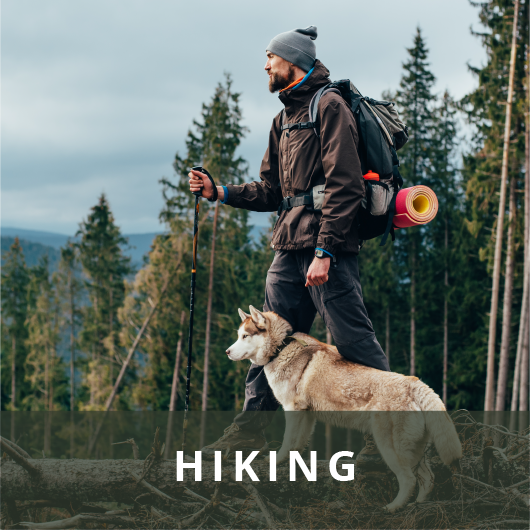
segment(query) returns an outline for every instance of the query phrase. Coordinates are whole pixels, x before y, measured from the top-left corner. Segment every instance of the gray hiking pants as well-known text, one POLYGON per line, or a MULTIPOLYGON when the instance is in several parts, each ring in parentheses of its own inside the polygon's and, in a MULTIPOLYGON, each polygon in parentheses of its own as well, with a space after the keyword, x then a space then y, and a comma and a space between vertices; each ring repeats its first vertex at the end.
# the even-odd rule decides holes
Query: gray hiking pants
MULTIPOLYGON (((330 267, 328 281, 322 285, 314 287, 305 287, 307 272, 314 257, 314 249, 306 249, 297 251, 276 251, 275 257, 267 274, 264 311, 273 311, 288 321, 295 332, 309 333, 317 311, 330 331, 340 354, 351 361, 386 371, 390 370, 387 358, 377 340, 363 301, 356 254, 342 254, 337 257, 337 263, 330 267)), ((243 429, 264 429, 272 420, 272 412, 276 411, 279 406, 267 381, 263 366, 251 364, 246 380, 245 401, 242 413, 233 420, 243 429), (269 410, 271 414, 263 414, 269 410)))

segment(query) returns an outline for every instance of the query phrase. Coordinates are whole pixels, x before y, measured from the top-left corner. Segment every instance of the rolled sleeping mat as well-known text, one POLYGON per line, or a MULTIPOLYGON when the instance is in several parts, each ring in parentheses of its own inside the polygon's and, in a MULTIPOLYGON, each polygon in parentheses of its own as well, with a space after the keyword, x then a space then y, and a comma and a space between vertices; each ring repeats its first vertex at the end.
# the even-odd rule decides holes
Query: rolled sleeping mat
POLYGON ((394 226, 398 228, 405 228, 418 225, 426 224, 434 219, 438 210, 438 201, 434 192, 429 188, 423 185, 419 185, 400 190, 396 198, 396 211, 393 220, 394 226))

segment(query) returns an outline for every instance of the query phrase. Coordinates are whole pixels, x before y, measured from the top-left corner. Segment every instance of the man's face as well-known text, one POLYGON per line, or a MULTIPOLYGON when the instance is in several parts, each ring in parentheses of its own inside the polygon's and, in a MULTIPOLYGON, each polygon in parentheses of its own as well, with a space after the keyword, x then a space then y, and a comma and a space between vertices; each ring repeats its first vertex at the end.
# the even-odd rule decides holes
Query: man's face
POLYGON ((295 68, 293 64, 278 56, 268 51, 267 52, 267 61, 265 66, 265 70, 269 76, 269 89, 271 93, 276 92, 285 88, 291 83, 296 80, 295 68))

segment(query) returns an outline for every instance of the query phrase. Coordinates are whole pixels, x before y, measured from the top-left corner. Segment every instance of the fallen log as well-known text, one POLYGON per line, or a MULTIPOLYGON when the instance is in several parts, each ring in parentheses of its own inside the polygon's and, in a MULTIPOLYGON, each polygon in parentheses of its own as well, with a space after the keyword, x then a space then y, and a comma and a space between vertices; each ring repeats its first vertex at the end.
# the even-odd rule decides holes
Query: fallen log
MULTIPOLYGON (((30 463, 39 472, 39 478, 35 479, 15 462, 7 460, 2 466, 2 493, 3 501, 36 501, 42 499, 61 502, 68 498, 73 503, 96 502, 116 502, 129 503, 140 494, 148 492, 150 488, 136 482, 143 470, 143 460, 31 459, 30 463)), ((340 484, 330 476, 328 461, 318 461, 317 466, 318 482, 309 482, 302 478, 293 483, 289 479, 289 465, 279 465, 277 469, 277 480, 273 482, 269 481, 269 466, 265 462, 257 463, 253 462, 252 467, 261 481, 252 483, 268 498, 283 501, 288 497, 319 498, 329 493, 340 484)), ((174 460, 159 460, 150 470, 144 481, 169 497, 182 497, 187 489, 197 496, 209 499, 218 483, 214 481, 214 462, 203 462, 202 481, 195 481, 193 471, 189 470, 184 475, 184 481, 176 483, 176 465, 174 460)), ((221 494, 230 495, 237 489, 244 487, 242 483, 223 481, 221 494)), ((232 474, 234 470, 233 464, 228 464, 225 469, 232 474)), ((359 471, 355 478, 362 480, 363 472, 359 471)))

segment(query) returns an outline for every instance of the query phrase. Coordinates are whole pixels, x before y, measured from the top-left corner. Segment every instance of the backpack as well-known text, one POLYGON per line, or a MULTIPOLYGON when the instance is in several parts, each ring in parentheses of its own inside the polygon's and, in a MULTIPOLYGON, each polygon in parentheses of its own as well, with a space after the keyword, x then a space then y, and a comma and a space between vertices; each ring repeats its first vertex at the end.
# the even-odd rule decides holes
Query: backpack
MULTIPOLYGON (((394 216, 396 197, 403 184, 403 180, 399 172, 399 160, 396 152, 408 142, 408 129, 401 120, 392 102, 378 101, 368 97, 363 97, 350 80, 339 80, 331 83, 319 89, 310 102, 309 109, 310 122, 281 125, 281 131, 302 128, 312 128, 319 138, 319 132, 317 112, 320 99, 327 91, 334 91, 341 95, 353 112, 357 125, 359 136, 359 145, 358 152, 364 177, 366 196, 363 200, 357 217, 359 234, 361 242, 383 235, 380 246, 385 245, 389 233, 395 239, 392 221, 394 216), (379 174, 379 180, 368 180, 373 173, 379 174)), ((313 188, 310 199, 306 196, 301 197, 287 198, 289 207, 296 206, 299 202, 314 209, 322 209, 325 184, 313 188)))

